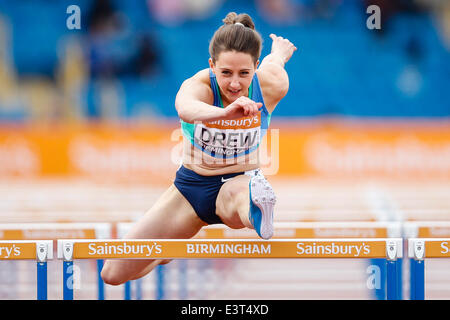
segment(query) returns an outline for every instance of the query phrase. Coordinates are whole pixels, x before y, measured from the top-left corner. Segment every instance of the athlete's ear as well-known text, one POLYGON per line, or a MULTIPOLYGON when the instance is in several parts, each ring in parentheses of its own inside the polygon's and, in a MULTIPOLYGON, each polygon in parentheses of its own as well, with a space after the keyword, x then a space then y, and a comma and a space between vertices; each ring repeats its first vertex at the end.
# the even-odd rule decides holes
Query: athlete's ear
POLYGON ((257 69, 259 65, 260 61, 261 60, 257 60, 255 65, 255 69, 257 69))
POLYGON ((212 60, 212 58, 208 58, 210 59, 208 60, 210 68, 214 71, 214 64, 212 60))

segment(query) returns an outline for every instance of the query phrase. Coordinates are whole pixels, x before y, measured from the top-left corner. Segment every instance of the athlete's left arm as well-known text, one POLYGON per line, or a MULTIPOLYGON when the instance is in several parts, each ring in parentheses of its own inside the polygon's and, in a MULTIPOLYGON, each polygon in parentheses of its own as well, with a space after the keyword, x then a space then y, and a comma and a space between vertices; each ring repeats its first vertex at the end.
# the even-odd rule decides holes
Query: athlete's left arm
POLYGON ((266 106, 270 113, 274 110, 279 101, 287 94, 289 87, 289 77, 284 67, 297 49, 289 40, 272 34, 270 36, 273 41, 272 44, 271 53, 264 58, 259 67, 257 72, 261 85, 266 106))

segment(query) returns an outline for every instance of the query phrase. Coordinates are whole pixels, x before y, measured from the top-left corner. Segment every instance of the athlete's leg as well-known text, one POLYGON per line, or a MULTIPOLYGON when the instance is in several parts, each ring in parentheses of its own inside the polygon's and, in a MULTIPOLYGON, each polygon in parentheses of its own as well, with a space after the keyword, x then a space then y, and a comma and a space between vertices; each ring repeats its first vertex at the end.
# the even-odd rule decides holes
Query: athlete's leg
POLYGON ((241 228, 246 227, 255 229, 258 234, 261 238, 268 239, 273 235, 273 209, 275 205, 276 198, 272 188, 262 174, 258 174, 251 177, 246 175, 240 175, 228 181, 222 186, 217 198, 216 205, 216 213, 222 220, 227 225, 232 228, 241 228))
POLYGON ((222 185, 217 197, 216 204, 216 213, 227 226, 236 229, 245 228, 243 227, 253 228, 253 227, 249 220, 249 211, 250 207, 249 198, 249 185, 250 177, 246 175, 240 175, 231 179, 222 185))
MULTIPOLYGON (((205 224, 196 214, 192 207, 175 186, 173 184, 158 200, 153 206, 132 228, 125 236, 126 239, 179 238, 192 238, 205 224)), ((128 260, 107 260, 102 270, 101 275, 105 283, 113 285, 121 284, 134 279, 140 278, 149 272, 160 263, 166 263, 171 260, 142 259, 128 260)))

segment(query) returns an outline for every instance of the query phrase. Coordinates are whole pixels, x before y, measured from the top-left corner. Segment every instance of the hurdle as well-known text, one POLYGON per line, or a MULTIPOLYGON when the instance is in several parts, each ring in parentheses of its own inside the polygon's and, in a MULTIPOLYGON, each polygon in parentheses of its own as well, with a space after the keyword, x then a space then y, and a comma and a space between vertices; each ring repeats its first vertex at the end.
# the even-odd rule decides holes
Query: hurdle
POLYGON ((37 300, 47 300, 47 261, 53 259, 53 242, 44 240, 34 241, 14 241, 0 240, 0 260, 36 260, 37 264, 37 281, 36 285, 37 289, 37 300))
MULTIPOLYGON (((275 222, 273 239, 292 238, 331 238, 335 239, 344 238, 398 238, 402 237, 402 226, 400 222, 370 221, 352 221, 346 222, 342 221, 328 222, 317 221, 319 222, 275 222)), ((254 230, 246 228, 240 229, 231 229, 222 225, 211 225, 203 228, 194 238, 259 238, 254 230)), ((370 264, 379 268, 383 280, 386 273, 386 258, 374 258, 370 260, 370 264)), ((397 299, 402 299, 403 294, 402 285, 402 265, 403 259, 399 258, 397 263, 399 268, 398 280, 397 299)), ((374 295, 376 299, 381 300, 386 299, 386 283, 382 281, 379 288, 374 288, 374 295)))
MULTIPOLYGON (((333 258, 348 259, 387 258, 387 299, 392 300, 398 297, 397 279, 399 270, 397 260, 402 257, 402 238, 379 239, 363 238, 348 239, 274 239, 270 241, 242 239, 210 239, 206 240, 200 239, 181 240, 177 239, 135 239, 119 240, 115 239, 105 240, 67 239, 58 240, 58 259, 62 260, 64 269, 73 267, 74 260, 83 259, 209 259, 222 258, 226 259, 245 258, 290 258, 294 259, 305 258, 333 258)), ((73 297, 72 292, 65 292, 64 299, 73 297)), ((64 286, 64 291, 71 291, 70 287, 64 286)))
MULTIPOLYGON (((408 238, 408 252, 410 267, 410 300, 421 300, 425 299, 425 285, 424 270, 425 258, 446 258, 445 253, 437 256, 425 256, 425 240, 434 239, 438 240, 444 238, 450 238, 450 221, 416 221, 412 222, 404 222, 405 237, 408 238)), ((434 249, 430 249, 432 253, 434 249)))
MULTIPOLYGON (((348 222, 339 221, 333 222, 282 222, 278 221, 274 223, 274 234, 272 239, 315 238, 313 239, 328 238, 338 239, 341 238, 400 238, 402 235, 402 225, 398 222, 376 222, 372 221, 354 222, 356 221, 348 222)), ((193 238, 196 239, 259 239, 255 231, 247 228, 237 229, 232 229, 223 225, 216 224, 207 226, 201 229, 193 238)), ((165 295, 164 288, 164 265, 158 265, 156 268, 156 295, 157 299, 163 299, 165 295)), ((382 278, 385 279, 386 269, 386 258, 370 259, 370 264, 378 267, 382 278)), ((386 299, 386 283, 381 281, 380 287, 374 289, 374 295, 376 299, 381 300, 386 299)), ((400 257, 397 262, 399 266, 397 299, 402 299, 402 260, 400 257)), ((118 234, 123 235, 132 227, 133 223, 119 223, 117 226, 118 234)), ((130 284, 125 288, 130 291, 130 284)), ((139 292, 138 287, 135 292, 139 292)))
POLYGON ((411 277, 413 285, 411 289, 411 300, 425 300, 425 259, 434 258, 450 258, 450 238, 413 238, 408 240, 408 254, 411 265, 411 277))
MULTIPOLYGON (((5 224, 0 224, 0 240, 50 240, 52 243, 62 238, 69 239, 103 239, 111 237, 111 225, 107 223, 19 223, 9 223, 5 224)), ((97 262, 97 289, 98 287, 97 297, 100 301, 105 299, 105 286, 100 275, 103 264, 103 261, 99 259, 97 262)), ((69 269, 68 277, 73 275, 73 269, 69 269)))

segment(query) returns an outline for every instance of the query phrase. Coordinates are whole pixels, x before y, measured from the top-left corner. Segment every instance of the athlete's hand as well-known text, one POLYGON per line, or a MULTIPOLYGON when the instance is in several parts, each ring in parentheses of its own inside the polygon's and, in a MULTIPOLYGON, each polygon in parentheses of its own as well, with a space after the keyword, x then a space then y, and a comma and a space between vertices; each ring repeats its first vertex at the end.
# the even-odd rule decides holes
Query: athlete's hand
POLYGON ((262 106, 263 103, 255 102, 247 97, 242 96, 235 101, 231 104, 224 108, 225 115, 224 118, 230 120, 238 119, 244 117, 257 115, 261 111, 259 110, 262 106))
POLYGON ((272 39, 272 46, 271 53, 277 55, 282 59, 284 64, 288 62, 288 60, 292 57, 293 53, 297 50, 297 47, 287 39, 277 36, 274 34, 270 34, 270 38, 272 39))

